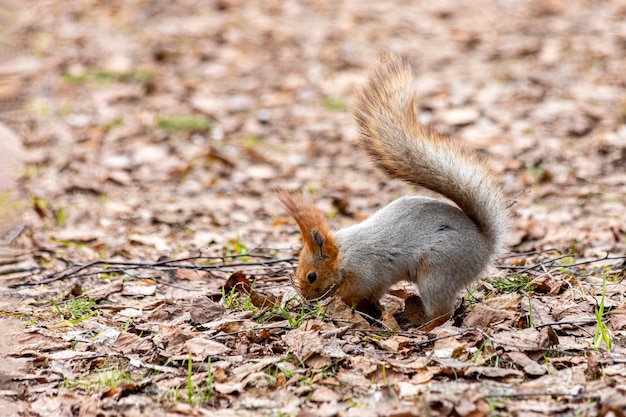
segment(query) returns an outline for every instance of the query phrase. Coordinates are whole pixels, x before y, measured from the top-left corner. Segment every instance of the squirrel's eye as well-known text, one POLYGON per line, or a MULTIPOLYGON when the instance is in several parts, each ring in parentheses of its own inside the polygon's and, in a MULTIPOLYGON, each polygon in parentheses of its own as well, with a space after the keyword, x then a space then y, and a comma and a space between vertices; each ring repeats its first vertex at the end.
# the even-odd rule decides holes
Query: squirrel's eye
POLYGON ((307 275, 307 279, 311 284, 315 282, 317 278, 317 276, 316 272, 311 272, 307 275))

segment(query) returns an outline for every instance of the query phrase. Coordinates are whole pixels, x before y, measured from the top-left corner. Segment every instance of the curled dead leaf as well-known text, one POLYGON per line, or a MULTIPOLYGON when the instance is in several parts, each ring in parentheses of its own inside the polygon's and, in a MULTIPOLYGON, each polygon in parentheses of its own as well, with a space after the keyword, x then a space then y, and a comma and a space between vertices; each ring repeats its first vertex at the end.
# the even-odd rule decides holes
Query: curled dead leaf
POLYGON ((230 276, 224 285, 223 288, 224 293, 227 294, 234 290, 240 292, 250 293, 252 288, 252 284, 243 271, 239 270, 232 274, 230 276))
POLYGON ((250 297, 250 300, 254 306, 260 308, 272 306, 280 303, 280 298, 270 294, 262 294, 254 290, 251 280, 241 271, 237 271, 231 275, 223 287, 223 294, 230 294, 233 290, 238 293, 250 297))
POLYGON ((597 359, 597 355, 590 351, 586 352, 587 365, 586 374, 589 379, 596 380, 602 376, 602 370, 599 363, 597 359))
POLYGON ((559 345, 559 338, 557 334, 554 329, 550 326, 546 326, 541 329, 540 334, 539 345, 542 347, 548 348, 559 345))
POLYGON ((506 353, 506 357, 523 369, 526 374, 536 376, 540 376, 546 374, 547 370, 545 365, 540 364, 528 357, 525 353, 515 351, 511 351, 506 353))

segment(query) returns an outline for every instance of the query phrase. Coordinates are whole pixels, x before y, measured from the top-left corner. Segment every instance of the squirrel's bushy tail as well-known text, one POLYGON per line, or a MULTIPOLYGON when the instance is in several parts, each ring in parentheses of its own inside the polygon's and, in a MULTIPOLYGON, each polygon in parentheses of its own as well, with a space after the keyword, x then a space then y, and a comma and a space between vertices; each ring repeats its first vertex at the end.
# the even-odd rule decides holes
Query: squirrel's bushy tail
POLYGON ((360 146, 371 158, 375 165, 392 177, 399 178, 437 192, 452 200, 477 224, 493 253, 500 252, 508 223, 505 197, 494 175, 481 159, 450 138, 425 127, 418 122, 413 107, 415 90, 413 69, 404 58, 390 54, 385 54, 378 65, 373 68, 366 82, 356 95, 356 103, 353 111, 361 137, 360 146))

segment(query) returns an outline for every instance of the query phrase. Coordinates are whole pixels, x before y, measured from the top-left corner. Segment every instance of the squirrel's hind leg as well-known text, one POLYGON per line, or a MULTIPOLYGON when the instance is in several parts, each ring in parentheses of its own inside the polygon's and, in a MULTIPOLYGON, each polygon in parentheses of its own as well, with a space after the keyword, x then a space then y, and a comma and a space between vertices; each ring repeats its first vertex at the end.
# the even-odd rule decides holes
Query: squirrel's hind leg
POLYGON ((425 331, 429 331, 447 321, 452 315, 452 311, 440 314, 430 318, 426 313, 426 309, 422 298, 417 295, 410 295, 405 301, 405 308, 400 317, 403 321, 405 320, 418 328, 418 330, 425 331))
POLYGON ((419 303, 414 301, 404 308, 416 310, 421 308, 421 324, 425 325, 426 331, 442 324, 450 318, 454 312, 456 306, 457 296, 462 288, 458 288, 457 283, 462 283, 464 280, 456 278, 451 281, 451 277, 443 274, 435 275, 431 274, 417 282, 420 298, 419 303))

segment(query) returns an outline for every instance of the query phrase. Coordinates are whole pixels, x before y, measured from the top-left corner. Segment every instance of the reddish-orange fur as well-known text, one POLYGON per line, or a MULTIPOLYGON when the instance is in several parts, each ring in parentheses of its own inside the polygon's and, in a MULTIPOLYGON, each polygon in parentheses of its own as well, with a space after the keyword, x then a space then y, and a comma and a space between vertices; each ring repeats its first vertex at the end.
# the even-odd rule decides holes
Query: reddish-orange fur
POLYGON ((322 213, 308 200, 303 195, 280 191, 277 196, 283 204, 286 210, 296 221, 300 229, 304 246, 299 258, 299 266, 296 272, 296 284, 301 294, 308 299, 312 299, 329 295, 339 289, 340 279, 335 284, 331 281, 338 270, 338 249, 329 227, 322 213), (312 283, 307 280, 307 275, 313 271, 321 278, 312 283))
POLYGON ((317 207, 316 207, 302 195, 288 192, 280 191, 277 196, 283 204, 286 210, 296 221, 300 229, 305 246, 312 251, 315 245, 311 233, 312 230, 317 230, 326 240, 325 250, 330 254, 330 259, 336 259, 337 253, 337 248, 330 233, 330 229, 323 215, 317 207))

